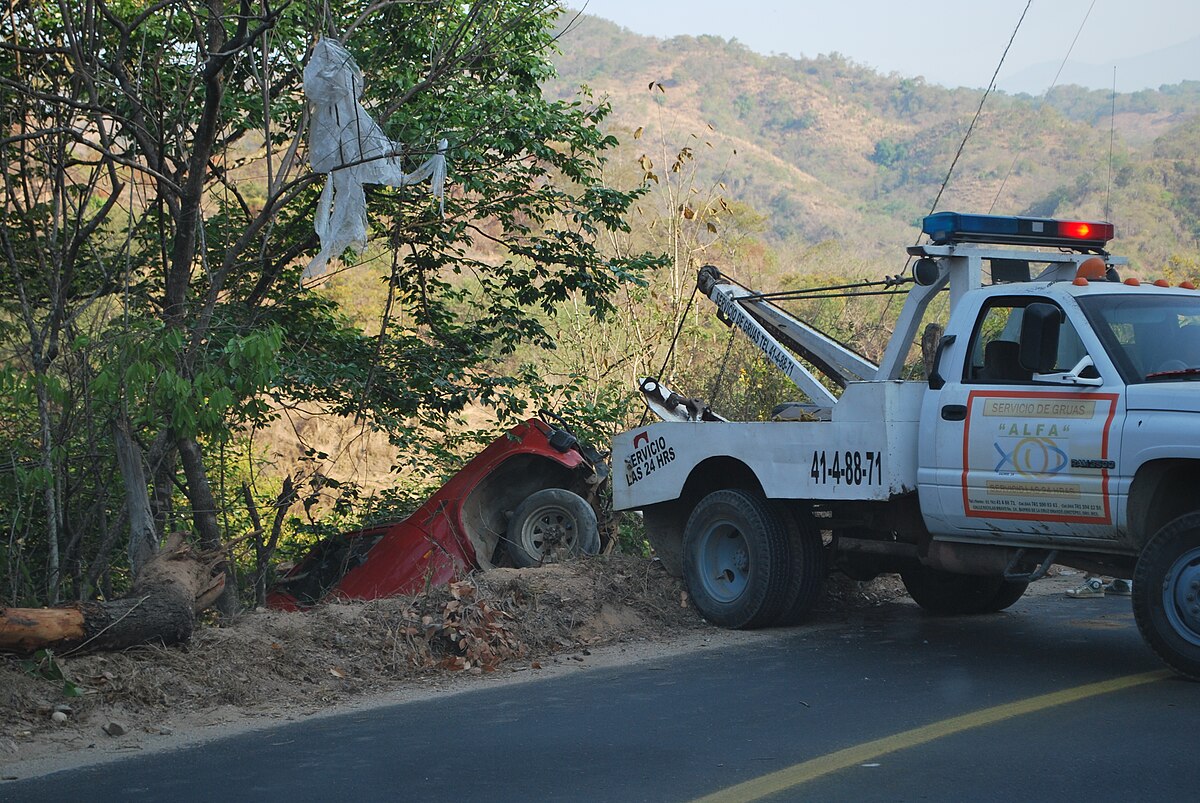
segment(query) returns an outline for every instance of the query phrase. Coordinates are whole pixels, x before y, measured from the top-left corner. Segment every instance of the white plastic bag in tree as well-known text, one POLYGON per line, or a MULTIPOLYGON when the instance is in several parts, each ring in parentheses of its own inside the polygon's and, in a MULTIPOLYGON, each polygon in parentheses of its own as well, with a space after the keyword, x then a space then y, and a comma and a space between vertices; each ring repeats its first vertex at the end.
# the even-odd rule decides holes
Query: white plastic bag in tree
POLYGON ((349 52, 333 39, 325 38, 317 43, 303 74, 304 91, 313 107, 309 143, 309 162, 314 171, 328 174, 314 222, 322 248, 304 271, 303 278, 322 274, 330 257, 341 255, 348 246, 360 251, 367 243, 365 195, 362 184, 369 183, 399 187, 430 179, 433 196, 442 200, 446 171, 446 139, 439 142, 439 152, 411 173, 405 173, 401 165, 402 145, 389 139, 359 101, 363 87, 362 73, 349 52))

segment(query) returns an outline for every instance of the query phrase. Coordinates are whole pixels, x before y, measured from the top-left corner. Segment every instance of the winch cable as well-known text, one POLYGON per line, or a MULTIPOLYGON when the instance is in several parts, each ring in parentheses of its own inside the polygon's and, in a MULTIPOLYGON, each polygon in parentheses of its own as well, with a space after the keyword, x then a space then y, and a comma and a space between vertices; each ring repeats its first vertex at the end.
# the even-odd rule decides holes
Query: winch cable
POLYGON ((900 275, 886 277, 882 280, 865 280, 857 282, 819 287, 808 287, 789 290, 766 292, 756 292, 733 277, 721 274, 722 283, 731 284, 745 290, 747 294, 738 298, 739 302, 763 300, 768 302, 785 301, 805 301, 887 295, 905 295, 909 290, 899 289, 871 290, 876 287, 893 288, 916 281, 911 277, 900 275))
MULTIPOLYGON (((892 294, 885 292, 835 292, 844 290, 855 291, 873 287, 895 287, 899 285, 914 282, 912 278, 899 275, 886 277, 882 280, 865 280, 853 283, 770 292, 752 292, 748 295, 740 297, 739 300, 808 300, 816 298, 835 298, 852 297, 858 295, 871 295, 892 294)), ((730 281, 745 289, 749 289, 734 281, 730 281)), ((902 293, 908 291, 892 291, 892 293, 902 293)))
MULTIPOLYGON (((980 117, 986 101, 995 87, 997 78, 1015 39, 1032 4, 1032 0, 1028 0, 1002 53, 987 87, 981 97, 976 111, 961 141, 928 213, 930 216, 936 211, 942 196, 951 179, 957 164, 980 117)), ((890 315, 891 298, 880 313, 877 326, 882 328, 884 320, 890 315)), ((909 254, 901 274, 907 274, 913 262, 913 256, 909 254)), ((920 232, 913 245, 919 245, 924 234, 920 232)), ((1015 166, 1015 156, 1012 165, 1015 166)))
MULTIPOLYGON (((866 291, 839 293, 833 291, 882 285, 890 286, 913 281, 913 278, 889 277, 881 282, 866 282, 850 285, 832 286, 828 288, 812 288, 796 291, 781 291, 774 293, 754 293, 746 299, 809 300, 831 298, 846 298, 862 295, 886 295, 890 296, 906 294, 907 290, 866 291)), ((945 177, 931 206, 929 215, 935 211, 978 120, 988 97, 995 87, 996 79, 1033 0, 1028 0, 995 69, 988 86, 984 92, 971 122, 960 143, 945 177)), ((694 301, 698 287, 693 292, 672 340, 658 377, 663 375, 672 356, 684 323, 694 301)), ((890 309, 890 298, 881 315, 880 325, 890 309)), ((900 276, 908 272, 912 259, 910 255, 900 276)), ((644 425, 649 410, 644 409, 639 425, 644 425)), ((724 275, 722 277, 745 289, 750 289, 724 275)), ((716 379, 719 385, 724 369, 723 364, 716 379)), ((732 346, 732 339, 725 358, 727 359, 732 346)), ((915 244, 919 244, 923 235, 919 235, 915 244)))
MULTIPOLYGON (((1034 115, 1039 115, 1051 91, 1056 87, 1069 58, 1095 5, 1096 0, 1092 0, 1066 52, 1050 85, 1042 94, 1034 110, 1034 115)), ((989 214, 993 211, 1006 185, 1008 179, 1011 175, 1021 151, 1018 149, 1014 154, 1013 158, 989 209, 989 214)), ((1115 100, 1115 73, 1114 75, 1114 102, 1115 100)))
MULTIPOLYGON (((683 327, 694 303, 698 288, 694 286, 692 293, 686 306, 683 313, 680 318, 666 356, 656 378, 660 380, 665 373, 672 357, 683 327)), ((645 425, 649 409, 644 408, 638 427, 645 425)))

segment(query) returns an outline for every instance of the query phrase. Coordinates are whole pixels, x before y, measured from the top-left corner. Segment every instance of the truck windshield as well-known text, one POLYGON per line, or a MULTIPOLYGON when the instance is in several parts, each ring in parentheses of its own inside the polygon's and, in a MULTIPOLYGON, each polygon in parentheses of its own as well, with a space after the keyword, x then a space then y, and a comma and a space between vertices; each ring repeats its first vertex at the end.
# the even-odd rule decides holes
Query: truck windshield
POLYGON ((1078 302, 1128 385, 1146 382, 1200 380, 1200 294, 1190 296, 1161 294, 1137 296, 1122 293, 1078 298, 1078 302))

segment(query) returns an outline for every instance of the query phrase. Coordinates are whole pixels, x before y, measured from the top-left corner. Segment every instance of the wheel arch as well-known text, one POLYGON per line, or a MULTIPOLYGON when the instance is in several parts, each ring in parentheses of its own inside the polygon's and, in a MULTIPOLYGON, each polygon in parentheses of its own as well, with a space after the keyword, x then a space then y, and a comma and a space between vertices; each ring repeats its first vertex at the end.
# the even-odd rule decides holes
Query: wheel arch
POLYGON ((531 493, 547 488, 562 488, 576 493, 594 505, 592 490, 585 481, 585 470, 570 468, 542 454, 522 453, 510 456, 492 470, 472 488, 463 501, 461 510, 462 526, 475 552, 479 567, 486 569, 494 567, 493 559, 501 542, 501 536, 507 531, 508 517, 531 493))
POLYGON ((567 556, 596 555, 600 549, 600 543, 596 510, 588 500, 568 489, 549 487, 534 492, 523 500, 508 520, 505 541, 506 552, 517 568, 527 568, 542 565, 546 562, 555 562, 567 556))
POLYGON ((646 507, 643 511, 646 536, 656 555, 668 573, 676 577, 682 576, 682 547, 685 524, 696 504, 708 494, 718 490, 731 489, 750 490, 762 495, 762 486, 753 470, 745 462, 729 456, 715 456, 700 462, 693 468, 685 482, 678 498, 646 507))
POLYGON ((1148 462, 1138 469, 1130 486, 1127 521, 1130 541, 1134 546, 1143 547, 1151 537, 1169 522, 1189 512, 1200 510, 1200 505, 1193 496, 1200 485, 1200 461, 1184 459, 1162 459, 1148 462))

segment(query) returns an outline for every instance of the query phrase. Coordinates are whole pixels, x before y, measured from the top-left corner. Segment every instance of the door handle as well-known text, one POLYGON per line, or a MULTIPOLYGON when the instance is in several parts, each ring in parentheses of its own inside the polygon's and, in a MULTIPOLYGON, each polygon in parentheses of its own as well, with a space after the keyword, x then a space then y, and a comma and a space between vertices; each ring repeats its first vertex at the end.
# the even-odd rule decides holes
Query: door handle
POLYGON ((944 420, 951 421, 962 421, 966 419, 967 409, 965 405, 955 404, 942 406, 941 412, 941 416, 944 420))

